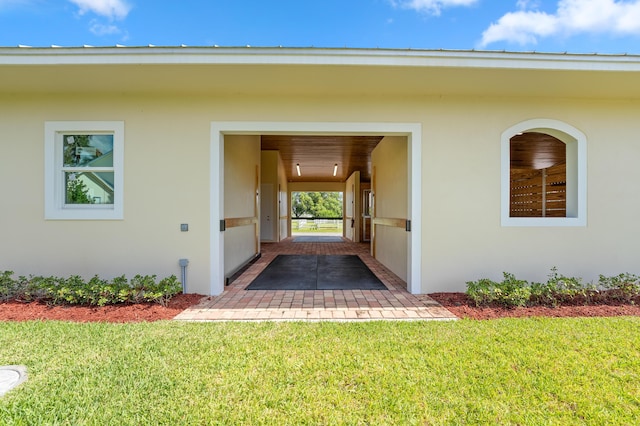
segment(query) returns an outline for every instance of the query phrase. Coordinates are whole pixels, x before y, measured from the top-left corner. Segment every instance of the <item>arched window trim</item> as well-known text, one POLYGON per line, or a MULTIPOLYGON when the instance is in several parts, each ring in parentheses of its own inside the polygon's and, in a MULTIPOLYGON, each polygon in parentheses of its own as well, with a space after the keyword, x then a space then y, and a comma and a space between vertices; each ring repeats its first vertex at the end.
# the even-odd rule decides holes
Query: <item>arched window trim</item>
POLYGON ((533 119, 516 124, 503 132, 501 138, 501 226, 506 227, 584 227, 587 223, 587 141, 585 134, 569 124, 557 120, 547 119, 533 119), (567 144, 567 218, 546 218, 510 217, 510 140, 514 135, 527 132, 536 132, 545 133, 555 137, 567 144))

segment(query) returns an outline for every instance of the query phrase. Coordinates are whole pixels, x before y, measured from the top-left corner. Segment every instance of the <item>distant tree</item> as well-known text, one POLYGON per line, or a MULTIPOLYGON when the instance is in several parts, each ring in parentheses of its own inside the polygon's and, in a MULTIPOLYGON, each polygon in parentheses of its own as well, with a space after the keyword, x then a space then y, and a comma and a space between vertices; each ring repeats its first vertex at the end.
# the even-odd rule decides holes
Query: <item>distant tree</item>
POLYGON ((76 166, 80 161, 80 157, 77 148, 88 147, 90 146, 90 135, 68 135, 65 136, 63 152, 64 160, 64 164, 68 166, 76 166))
POLYGON ((71 204, 93 204, 94 202, 93 198, 89 194, 89 190, 86 185, 83 181, 74 177, 73 179, 69 179, 67 183, 66 199, 66 203, 71 204))
POLYGON ((312 212, 313 216, 317 217, 334 218, 342 217, 342 198, 341 193, 335 192, 319 192, 313 193, 312 198, 315 202, 312 212))
POLYGON ((311 211, 314 203, 308 192, 292 192, 292 212, 295 218, 298 218, 305 215, 311 215, 311 211))
POLYGON ((342 218, 342 193, 338 192, 292 192, 292 212, 295 218, 306 216, 329 218, 342 218))

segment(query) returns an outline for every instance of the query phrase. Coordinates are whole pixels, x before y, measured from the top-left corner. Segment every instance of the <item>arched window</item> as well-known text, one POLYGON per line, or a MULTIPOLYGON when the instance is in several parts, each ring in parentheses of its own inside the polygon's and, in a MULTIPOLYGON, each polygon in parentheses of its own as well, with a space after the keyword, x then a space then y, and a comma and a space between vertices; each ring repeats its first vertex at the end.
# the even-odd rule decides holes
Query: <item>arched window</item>
POLYGON ((586 226, 586 138, 583 133, 565 123, 546 119, 538 119, 519 123, 502 133, 502 200, 501 213, 503 226, 586 226))
POLYGON ((533 132, 517 133, 510 140, 510 217, 566 217, 566 144, 560 140, 546 133, 533 132))

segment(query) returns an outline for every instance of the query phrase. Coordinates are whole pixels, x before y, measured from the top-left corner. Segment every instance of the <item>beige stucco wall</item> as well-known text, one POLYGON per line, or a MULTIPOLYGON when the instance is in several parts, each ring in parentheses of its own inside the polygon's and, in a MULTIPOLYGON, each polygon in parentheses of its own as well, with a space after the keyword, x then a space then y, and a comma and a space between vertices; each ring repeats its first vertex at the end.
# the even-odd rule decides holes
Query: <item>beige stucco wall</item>
POLYGON ((141 99, 137 98, 50 95, 34 98, 26 96, 0 96, 0 128, 2 132, 0 143, 0 192, 3 198, 0 213, 0 270, 13 270, 18 274, 59 275, 81 274, 89 278, 95 274, 105 277, 141 274, 156 274, 161 277, 173 274, 180 276, 179 259, 188 258, 188 291, 207 292, 209 272, 209 178, 208 155, 210 139, 209 122, 188 113, 176 120, 177 111, 170 100, 141 99), (120 120, 125 121, 124 200, 124 220, 96 221, 44 220, 44 123, 51 120, 71 121, 120 120), (189 232, 180 232, 180 223, 189 223, 189 232))
MULTIPOLYGON (((408 153, 406 137, 384 137, 372 152, 372 166, 374 171, 372 183, 374 189, 374 218, 408 219, 408 153)), ((408 234, 404 228, 375 225, 374 235, 375 241, 375 257, 388 268, 402 279, 407 281, 408 265, 407 259, 408 247, 408 234)))
POLYGON ((438 102, 438 108, 430 109, 424 124, 423 165, 423 287, 424 291, 463 290, 465 281, 485 277, 501 279, 504 270, 528 280, 545 280, 550 268, 556 265, 562 274, 584 277, 586 281, 597 280, 598 274, 614 274, 626 271, 637 273, 633 238, 640 230, 639 224, 633 217, 639 202, 637 184, 640 173, 633 165, 640 154, 640 149, 633 135, 640 130, 640 124, 634 117, 639 102, 615 101, 576 101, 561 99, 453 99, 438 102), (588 214, 586 228, 504 228, 500 226, 500 147, 498 143, 501 131, 514 124, 532 118, 551 118, 563 121, 587 134, 588 214))
MULTIPOLYGON (((464 290, 464 281, 485 277, 500 278, 503 270, 528 280, 543 280, 553 265, 562 273, 596 280, 599 274, 640 273, 637 261, 636 236, 640 234, 640 223, 636 217, 640 207, 640 170, 637 166, 640 100, 595 100, 591 99, 451 97, 444 96, 406 97, 366 97, 213 96, 75 95, 56 94, 36 96, 0 95, 0 192, 3 202, 0 211, 0 270, 11 269, 19 274, 129 276, 136 274, 179 275, 178 258, 189 258, 188 291, 208 293, 210 288, 210 227, 210 126, 212 121, 345 122, 392 122, 422 124, 422 258, 422 292, 464 290), (586 134, 588 154, 588 226, 576 228, 503 228, 500 224, 500 133, 516 123, 535 118, 548 118, 566 122, 586 134), (124 221, 44 221, 43 130, 45 120, 121 120, 125 122, 124 221), (189 232, 180 232, 180 223, 189 223, 189 232)), ((301 190, 310 186, 290 183, 287 191, 301 190)))

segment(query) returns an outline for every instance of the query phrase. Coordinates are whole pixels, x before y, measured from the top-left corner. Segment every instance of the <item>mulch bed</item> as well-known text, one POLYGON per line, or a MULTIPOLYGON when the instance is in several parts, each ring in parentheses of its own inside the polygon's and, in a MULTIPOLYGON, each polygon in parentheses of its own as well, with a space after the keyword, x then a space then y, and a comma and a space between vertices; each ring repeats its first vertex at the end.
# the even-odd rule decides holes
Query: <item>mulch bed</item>
POLYGON ((167 307, 152 303, 114 305, 101 307, 83 306, 51 306, 44 303, 34 302, 27 303, 15 301, 0 303, 0 321, 54 320, 81 322, 113 322, 117 323, 151 321, 166 320, 171 319, 190 306, 197 304, 205 296, 197 294, 181 294, 172 298, 167 307))
MULTIPOLYGON (((118 323, 167 320, 171 319, 188 307, 198 304, 204 296, 197 294, 181 294, 174 297, 166 307, 152 303, 120 305, 100 307, 78 306, 53 306, 36 302, 27 303, 16 301, 0 303, 0 321, 57 320, 80 322, 114 322, 118 323)), ((601 303, 564 305, 555 308, 542 306, 515 308, 507 308, 499 306, 478 307, 463 293, 431 293, 430 296, 460 318, 482 320, 509 317, 585 317, 640 316, 640 301, 635 304, 625 304, 610 300, 601 303)))
POLYGON ((557 307, 550 307, 540 306, 507 308, 495 305, 484 307, 476 307, 474 302, 463 293, 433 293, 428 295, 460 318, 467 318, 481 320, 509 317, 600 317, 623 316, 640 316, 640 303, 632 304, 625 304, 615 300, 603 300, 598 303, 589 303, 579 300, 572 304, 564 304, 557 307))

